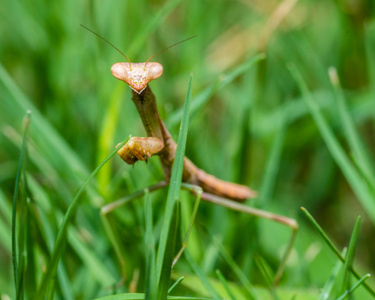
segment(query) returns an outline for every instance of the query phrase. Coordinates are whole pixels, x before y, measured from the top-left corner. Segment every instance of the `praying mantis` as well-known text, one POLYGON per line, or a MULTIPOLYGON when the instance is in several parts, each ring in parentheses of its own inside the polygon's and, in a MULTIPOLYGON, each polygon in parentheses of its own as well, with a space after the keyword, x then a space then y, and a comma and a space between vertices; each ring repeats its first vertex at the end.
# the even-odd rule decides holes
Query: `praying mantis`
MULTIPOLYGON (((124 82, 132 89, 132 99, 137 109, 147 133, 147 137, 132 137, 116 152, 128 165, 133 165, 138 161, 147 161, 153 156, 159 156, 164 174, 166 180, 147 188, 151 191, 161 188, 167 185, 170 178, 177 145, 159 115, 155 96, 148 84, 162 75, 163 69, 162 64, 149 61, 158 54, 193 37, 184 40, 166 48, 150 57, 146 62, 133 63, 117 48, 104 38, 85 26, 80 25, 109 44, 126 58, 127 62, 115 63, 111 68, 111 73, 115 78, 124 82)), ((183 182, 199 187, 203 192, 199 195, 203 200, 229 208, 233 210, 275 221, 292 228, 292 235, 286 250, 274 279, 275 285, 279 282, 295 239, 298 227, 297 222, 293 219, 248 206, 240 203, 250 198, 256 197, 257 193, 246 186, 221 180, 201 170, 185 156, 182 177, 183 182)), ((106 215, 117 207, 124 204, 130 197, 109 204, 102 208, 102 215, 106 215)), ((142 196, 143 192, 138 192, 134 197, 142 196)), ((197 190, 192 190, 195 195, 197 190)))

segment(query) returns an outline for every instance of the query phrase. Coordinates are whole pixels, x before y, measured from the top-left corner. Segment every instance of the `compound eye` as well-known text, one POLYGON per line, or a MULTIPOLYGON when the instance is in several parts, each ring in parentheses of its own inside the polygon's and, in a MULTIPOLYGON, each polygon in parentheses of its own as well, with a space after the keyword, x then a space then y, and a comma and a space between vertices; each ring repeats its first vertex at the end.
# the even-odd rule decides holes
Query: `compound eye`
POLYGON ((148 63, 148 70, 149 68, 148 74, 150 81, 156 79, 161 76, 163 72, 163 68, 162 65, 156 62, 150 62, 152 63, 148 63))
POLYGON ((120 80, 127 82, 130 69, 131 69, 129 63, 115 63, 111 68, 111 72, 114 77, 120 80))

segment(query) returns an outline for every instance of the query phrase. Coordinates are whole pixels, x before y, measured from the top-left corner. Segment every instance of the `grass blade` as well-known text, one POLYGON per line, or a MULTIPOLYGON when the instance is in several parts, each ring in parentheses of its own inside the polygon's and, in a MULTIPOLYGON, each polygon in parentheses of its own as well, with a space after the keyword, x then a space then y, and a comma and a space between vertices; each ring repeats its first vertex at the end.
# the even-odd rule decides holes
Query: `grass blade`
POLYGON ((156 269, 156 275, 158 279, 158 283, 160 281, 162 268, 163 263, 166 258, 164 257, 167 245, 167 241, 174 210, 175 204, 179 196, 180 189, 182 177, 183 166, 187 135, 188 128, 189 114, 190 103, 192 84, 192 75, 191 75, 184 107, 184 113, 182 118, 178 140, 176 153, 173 165, 170 183, 168 193, 164 218, 161 231, 160 239, 157 256, 156 269))
POLYGON ((58 234, 48 267, 46 272, 43 277, 38 291, 39 299, 44 299, 51 282, 55 276, 58 264, 61 258, 63 250, 66 240, 66 234, 68 226, 73 216, 79 202, 78 201, 85 188, 91 180, 98 172, 117 152, 118 148, 120 148, 127 142, 129 138, 126 139, 126 140, 119 144, 117 148, 110 153, 104 161, 94 170, 81 187, 76 194, 71 204, 68 209, 60 226, 58 234))
MULTIPOLYGON (((101 298, 97 298, 94 300, 144 300, 145 298, 145 294, 141 293, 123 293, 125 294, 120 294, 102 297, 101 298)), ((174 300, 212 300, 212 298, 193 297, 175 296, 169 296, 163 299, 174 300)))
MULTIPOLYGON (((233 70, 229 73, 219 77, 212 85, 208 87, 196 97, 192 99, 191 104, 190 119, 191 121, 208 101, 209 101, 213 94, 224 87, 229 84, 252 67, 265 58, 265 54, 258 54, 251 58, 246 62, 233 70)), ((166 123, 172 127, 176 126, 181 119, 183 112, 181 107, 168 117, 166 123)))
POLYGON ((279 128, 280 128, 276 134, 266 165, 264 172, 264 176, 262 179, 262 183, 261 187, 259 191, 259 197, 256 202, 256 207, 264 207, 272 196, 277 175, 278 172, 283 148, 286 131, 286 120, 287 112, 284 106, 283 114, 281 115, 279 128))
POLYGON ((200 267, 192 258, 188 250, 186 249, 185 248, 184 255, 184 256, 192 269, 196 276, 200 279, 204 286, 211 295, 215 299, 220 297, 218 293, 213 287, 210 282, 209 279, 200 267))
MULTIPOLYGON (((14 191, 13 203, 12 218, 12 256, 14 279, 14 283, 16 290, 16 299, 20 299, 22 292, 22 288, 23 284, 21 278, 23 278, 23 266, 24 268, 23 259, 23 238, 24 228, 22 225, 19 236, 19 241, 20 245, 17 245, 17 230, 16 225, 17 221, 16 217, 18 204, 20 203, 22 207, 26 205, 25 200, 26 202, 24 175, 24 167, 27 154, 27 139, 29 131, 30 120, 31 114, 29 110, 24 120, 25 125, 23 138, 19 160, 18 165, 14 191)), ((20 220, 22 220, 24 216, 20 216, 20 220)))
POLYGON ((168 295, 183 281, 184 277, 183 275, 182 277, 181 277, 175 282, 173 284, 169 289, 168 291, 168 295))
POLYGON ((141 50, 144 46, 147 39, 151 34, 159 28, 159 26, 168 15, 182 0, 170 0, 165 3, 163 7, 157 12, 153 18, 152 18, 143 26, 141 31, 133 41, 131 46, 127 52, 128 57, 132 57, 141 50))
POLYGON ((356 221, 351 238, 344 265, 344 271, 343 275, 341 288, 341 292, 343 292, 347 289, 349 289, 350 281, 350 270, 352 269, 354 257, 356 243, 358 234, 361 217, 359 216, 356 221))
POLYGON ((362 284, 364 284, 364 281, 372 275, 369 274, 367 274, 363 276, 351 289, 346 291, 343 295, 338 298, 337 300, 342 300, 349 296, 350 295, 362 284))
POLYGON ((256 255, 255 262, 262 275, 265 280, 266 284, 272 298, 273 299, 278 300, 279 298, 276 292, 272 277, 270 274, 269 266, 266 265, 266 263, 262 257, 256 255))
POLYGON ((172 264, 172 269, 180 257, 187 246, 187 245, 193 226, 199 206, 201 198, 201 196, 203 191, 201 187, 188 184, 184 183, 182 183, 182 188, 192 191, 196 195, 196 199, 190 221, 184 238, 184 233, 181 225, 181 237, 183 240, 181 249, 175 257, 172 264))
POLYGON ((145 189, 145 195, 144 199, 145 205, 145 228, 146 226, 145 235, 145 242, 147 251, 146 252, 146 277, 145 282, 146 280, 145 299, 156 299, 157 293, 157 280, 155 272, 155 243, 153 235, 153 226, 152 209, 152 205, 148 189, 145 189))
POLYGON ((308 106, 320 133, 325 143, 333 158, 342 171, 351 187, 355 193, 374 224, 375 224, 375 208, 374 195, 369 190, 368 186, 363 181, 361 177, 345 153, 322 114, 312 97, 305 82, 297 69, 294 65, 290 65, 289 68, 294 79, 297 83, 303 96, 303 98, 308 106))
MULTIPOLYGON (((344 263, 345 263, 345 259, 337 249, 332 242, 325 233, 313 217, 306 209, 302 207, 301 209, 302 211, 318 232, 337 257, 344 263)), ((375 292, 367 283, 363 283, 368 292, 374 297, 375 297, 375 292)), ((351 265, 350 269, 353 274, 357 279, 361 278, 357 272, 351 265)))
POLYGON ((230 298, 230 299, 235 300, 236 300, 235 296, 233 294, 230 289, 228 284, 226 280, 222 274, 220 270, 218 270, 217 268, 216 273, 220 281, 224 287, 226 291, 230 298))
POLYGON ((250 299, 257 299, 257 297, 254 292, 254 289, 247 277, 238 265, 217 238, 213 237, 212 239, 219 253, 223 258, 232 270, 236 275, 239 280, 248 293, 249 300, 250 299))
POLYGON ((165 250, 163 263, 162 265, 160 277, 157 288, 158 288, 157 295, 157 299, 163 299, 167 298, 167 296, 170 284, 170 277, 172 269, 172 263, 175 252, 177 235, 179 225, 180 203, 181 202, 177 202, 174 207, 174 213, 173 213, 168 234, 167 245, 165 250))
POLYGON ((354 123, 349 113, 344 96, 337 73, 336 69, 332 67, 329 70, 330 79, 334 89, 334 93, 337 101, 338 112, 341 118, 341 122, 345 132, 345 136, 356 159, 358 166, 368 181, 371 185, 374 190, 375 186, 375 179, 374 170, 371 168, 372 164, 370 160, 363 144, 354 125, 354 123))

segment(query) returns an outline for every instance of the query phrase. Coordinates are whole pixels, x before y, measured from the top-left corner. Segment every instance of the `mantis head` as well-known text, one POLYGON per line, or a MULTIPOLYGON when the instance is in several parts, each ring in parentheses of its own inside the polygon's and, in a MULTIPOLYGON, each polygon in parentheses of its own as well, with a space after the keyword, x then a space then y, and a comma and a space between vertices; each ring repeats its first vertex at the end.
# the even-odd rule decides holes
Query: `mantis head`
POLYGON ((139 94, 144 90, 149 82, 161 76, 163 72, 163 68, 162 65, 156 62, 149 62, 152 58, 168 49, 192 38, 196 37, 196 35, 188 38, 172 45, 160 51, 153 55, 144 63, 131 63, 127 56, 123 53, 116 47, 104 38, 99 35, 95 32, 83 25, 81 26, 94 34, 103 40, 110 45, 120 53, 126 58, 127 62, 115 63, 111 68, 111 72, 114 77, 127 83, 133 90, 139 94))
POLYGON ((114 77, 127 83, 133 90, 139 94, 144 90, 149 82, 161 76, 163 72, 163 68, 162 65, 156 62, 144 63, 132 63, 122 62, 120 63, 115 63, 111 68, 111 72, 114 77))

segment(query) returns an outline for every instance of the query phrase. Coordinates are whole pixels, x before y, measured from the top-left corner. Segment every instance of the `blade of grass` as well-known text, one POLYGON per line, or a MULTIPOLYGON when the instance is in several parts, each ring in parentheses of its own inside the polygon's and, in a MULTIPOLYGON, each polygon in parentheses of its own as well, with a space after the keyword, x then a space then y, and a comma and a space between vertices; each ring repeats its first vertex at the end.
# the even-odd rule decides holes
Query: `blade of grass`
MULTIPOLYGON (((68 226, 74 214, 76 209, 79 202, 80 196, 83 192, 85 188, 91 180, 106 163, 116 154, 118 149, 112 151, 100 165, 94 170, 81 187, 76 194, 71 204, 68 209, 60 226, 58 234, 52 254, 48 265, 47 270, 42 278, 38 291, 38 295, 39 299, 44 299, 51 282, 55 276, 58 264, 61 258, 63 250, 66 240, 66 234, 68 226)), ((118 145, 118 148, 122 147, 129 139, 128 137, 127 139, 118 145)))
POLYGON ((163 263, 162 265, 160 277, 157 288, 157 299, 163 299, 167 298, 167 296, 170 284, 172 267, 171 267, 173 259, 175 252, 176 245, 177 235, 179 224, 180 206, 180 202, 177 202, 174 207, 174 211, 170 225, 170 228, 168 233, 168 237, 165 250, 163 263))
POLYGON ((192 258, 187 248, 184 252, 184 256, 192 269, 194 273, 201 281, 206 289, 211 295, 214 298, 219 300, 220 296, 216 290, 214 289, 209 280, 209 279, 200 267, 192 258))
POLYGON ((259 197, 256 201, 256 207, 260 208, 265 206, 270 199, 272 195, 278 171, 283 148, 284 140, 286 132, 286 120, 287 112, 285 106, 284 107, 283 114, 281 115, 279 129, 275 136, 273 144, 266 165, 264 172, 264 176, 262 179, 262 184, 259 193, 259 197))
MULTIPOLYGON (((208 87, 197 96, 192 99, 191 103, 190 120, 192 120, 202 108, 209 100, 215 92, 216 92, 232 82, 238 77, 247 71, 256 64, 266 58, 265 54, 259 54, 252 57, 247 61, 239 66, 229 73, 221 76, 213 84, 208 87)), ((168 117, 166 123, 172 127, 176 126, 181 119, 183 113, 182 108, 179 108, 168 117)))
POLYGON ((182 0, 170 0, 166 2, 162 8, 158 10, 154 17, 150 19, 147 23, 143 24, 141 31, 138 33, 136 38, 132 42, 131 46, 127 52, 128 57, 132 57, 140 51, 141 47, 143 47, 148 37, 155 31, 159 28, 163 21, 173 10, 182 0))
MULTIPOLYGON (((6 112, 11 111, 24 112, 28 110, 33 111, 33 131, 37 132, 39 138, 43 139, 43 141, 48 142, 48 152, 64 160, 65 165, 72 168, 71 172, 74 177, 77 175, 88 175, 88 171, 76 154, 72 150, 61 136, 42 115, 35 106, 30 99, 27 98, 14 81, 4 67, 0 63, 0 82, 9 93, 10 97, 5 97, 5 101, 1 101, 2 107, 6 112)), ((15 118, 16 115, 12 114, 15 118)))
MULTIPOLYGON (((53 246, 53 242, 55 239, 56 233, 54 230, 55 226, 51 226, 51 223, 55 223, 54 221, 48 220, 46 214, 51 213, 51 208, 48 203, 52 202, 49 198, 48 200, 48 195, 31 176, 29 176, 28 185, 30 188, 32 195, 39 195, 32 204, 32 208, 33 212, 30 216, 33 218, 33 222, 42 244, 41 248, 45 248, 45 252, 52 252, 53 246)), ((64 300, 70 300, 74 299, 72 288, 64 263, 60 261, 59 267, 57 271, 59 286, 61 290, 62 294, 64 300)), ((41 276, 35 276, 37 274, 41 271, 37 269, 35 270, 39 272, 33 274, 34 277, 39 278, 41 276)), ((34 288, 38 286, 36 284, 34 288)), ((56 216, 55 212, 53 215, 56 216)), ((34 299, 36 298, 34 294, 34 299)))
MULTIPOLYGON (((35 255, 35 249, 37 249, 37 245, 36 240, 33 235, 34 229, 33 219, 35 219, 35 216, 32 216, 33 211, 31 206, 33 201, 29 198, 26 199, 29 200, 25 203, 26 207, 25 222, 24 220, 25 226, 25 230, 26 234, 25 239, 25 257, 27 264, 25 272, 25 278, 28 278, 25 282, 25 289, 27 297, 31 299, 35 298, 36 289, 37 285, 37 277, 34 275, 37 274, 37 269, 38 267, 35 255)), ((26 174, 25 175, 25 183, 27 190, 27 195, 31 195, 31 192, 29 191, 29 187, 26 174)))
POLYGON ((217 268, 216 273, 220 281, 224 287, 228 295, 232 300, 236 300, 236 299, 230 289, 228 284, 226 280, 220 271, 220 269, 219 271, 217 268))
MULTIPOLYGON (((17 230, 16 225, 17 221, 16 217, 18 204, 20 202, 25 202, 27 199, 20 199, 27 196, 22 192, 24 183, 21 177, 24 175, 24 166, 27 154, 27 139, 29 132, 31 113, 29 110, 24 120, 24 132, 20 155, 18 165, 15 183, 13 202, 12 217, 12 255, 14 282, 15 287, 16 291, 16 299, 20 299, 22 293, 21 289, 23 285, 20 278, 24 277, 19 273, 23 273, 23 263, 18 260, 21 258, 23 262, 23 247, 18 247, 17 242, 17 230)), ((20 232, 19 237, 22 238, 24 230, 22 227, 20 232)))
POLYGON ((90 248, 94 245, 87 245, 79 238, 79 234, 75 228, 71 228, 68 233, 68 237, 69 243, 85 265, 86 265, 88 269, 95 279, 105 287, 110 286, 116 282, 116 279, 104 264, 103 262, 103 258, 99 257, 97 253, 90 248))
POLYGON ((339 293, 344 293, 345 290, 349 289, 350 283, 350 270, 352 269, 353 265, 354 256, 358 233, 361 220, 361 216, 358 216, 352 233, 344 265, 344 269, 342 281, 341 286, 341 292, 339 293))
POLYGON ((368 187, 364 183, 361 177, 353 165, 348 158, 332 131, 309 92, 306 84, 295 65, 289 65, 289 69, 300 90, 313 118, 324 141, 333 158, 336 162, 345 176, 348 182, 373 222, 375 225, 375 208, 374 195, 369 191, 368 187))
POLYGON ((148 189, 145 189, 144 203, 145 211, 145 232, 146 256, 146 276, 145 283, 146 281, 145 298, 148 299, 156 299, 157 293, 157 280, 155 272, 155 243, 153 235, 153 226, 152 209, 152 205, 148 189))
POLYGON ((163 262, 165 258, 164 255, 166 250, 168 234, 174 210, 175 204, 179 196, 180 189, 181 185, 184 157, 187 136, 189 116, 190 100, 191 96, 192 82, 192 74, 190 77, 187 94, 184 107, 184 112, 181 123, 176 152, 174 160, 169 188, 168 193, 164 218, 161 231, 156 264, 156 278, 158 278, 158 284, 161 277, 161 273, 163 262))
POLYGON ((271 277, 269 268, 267 268, 266 263, 263 258, 257 255, 255 258, 255 262, 262 275, 265 280, 266 284, 272 298, 273 299, 278 300, 279 298, 276 292, 272 277, 271 277))
MULTIPOLYGON (((313 225, 323 239, 338 258, 341 262, 345 263, 345 259, 337 249, 332 242, 328 237, 320 226, 309 212, 303 207, 301 207, 302 212, 303 212, 308 219, 313 225)), ((368 292, 374 297, 375 297, 375 291, 365 282, 363 283, 368 292)), ((353 267, 352 265, 350 269, 354 276, 358 279, 362 278, 361 277, 353 267)))
POLYGON ((191 231, 192 231, 196 215, 197 214, 201 198, 202 193, 203 191, 201 187, 189 184, 183 183, 182 182, 181 187, 184 189, 188 190, 192 192, 196 195, 196 199, 190 221, 184 238, 183 237, 184 233, 181 225, 181 236, 183 239, 182 246, 180 250, 173 260, 172 267, 172 269, 177 262, 180 257, 187 246, 187 243, 189 239, 191 231))
POLYGON ((168 295, 182 282, 185 277, 183 276, 181 277, 173 283, 173 285, 169 288, 168 293, 168 295))
MULTIPOLYGON (((144 300, 145 298, 145 294, 139 293, 123 293, 125 294, 120 294, 102 297, 101 298, 97 298, 94 300, 144 300)), ((212 298, 195 297, 183 296, 169 296, 164 299, 173 300, 212 300, 212 298)))
MULTIPOLYGON (((11 253, 12 251, 12 237, 13 231, 9 232, 9 224, 11 224, 12 220, 12 209, 7 200, 6 197, 0 189, 0 210, 3 214, 2 215, 3 218, 0 218, 0 239, 2 242, 2 247, 8 252, 6 253, 11 253)), ((13 282, 13 277, 12 280, 13 282)))
POLYGON ((334 91, 335 97, 337 101, 337 105, 339 114, 341 119, 341 122, 345 132, 345 136, 350 146, 351 150, 356 158, 357 164, 369 183, 371 184, 373 191, 375 188, 375 176, 374 169, 371 167, 372 163, 370 159, 354 125, 354 123, 349 113, 348 108, 346 104, 345 98, 342 90, 337 72, 335 68, 331 67, 329 70, 329 75, 334 91))
MULTIPOLYGON (((124 89, 124 85, 116 85, 116 87, 112 93, 109 102, 109 104, 104 114, 104 118, 99 133, 98 142, 97 161, 98 163, 103 160, 112 147, 118 119, 120 114, 120 106, 122 98, 121 96, 124 89)), ((98 180, 97 180, 100 191, 105 192, 110 185, 109 183, 111 179, 111 166, 107 164, 98 175, 98 180)))
MULTIPOLYGON (((342 262, 339 260, 338 260, 335 265, 330 275, 330 276, 326 282, 321 293, 319 297, 319 300, 325 300, 329 299, 330 296, 336 279, 342 267, 342 262)), ((342 254, 344 256, 346 251, 345 249, 342 254)))
MULTIPOLYGON (((374 45, 375 39, 374 40, 375 32, 375 22, 371 22, 365 25, 365 42, 366 58, 368 62, 369 72, 369 78, 370 82, 369 86, 372 90, 372 95, 375 91, 375 53, 373 45, 374 45)), ((375 105, 374 98, 373 100, 373 104, 375 105)))
POLYGON ((349 290, 345 291, 345 293, 336 300, 342 300, 346 298, 350 295, 362 284, 364 284, 364 281, 371 276, 370 274, 366 274, 349 290))
POLYGON ((250 299, 257 299, 257 297, 255 293, 254 292, 254 288, 249 281, 247 277, 225 248, 216 237, 212 237, 212 240, 214 244, 218 250, 219 253, 223 258, 240 281, 241 283, 248 293, 249 300, 250 299))

